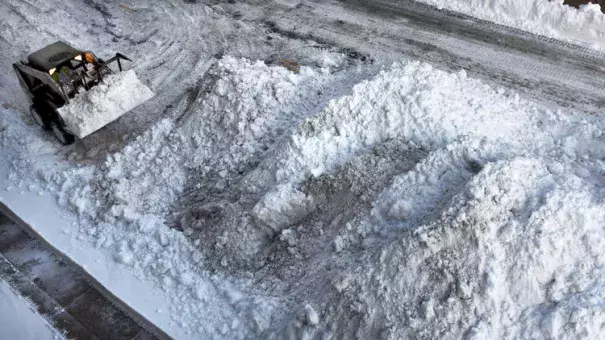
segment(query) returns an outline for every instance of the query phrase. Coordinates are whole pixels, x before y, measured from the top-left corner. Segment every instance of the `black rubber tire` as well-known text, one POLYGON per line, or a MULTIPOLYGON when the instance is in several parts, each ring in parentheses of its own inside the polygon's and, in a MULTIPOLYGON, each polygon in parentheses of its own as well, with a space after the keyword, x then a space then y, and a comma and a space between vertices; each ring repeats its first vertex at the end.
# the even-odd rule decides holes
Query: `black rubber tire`
POLYGON ((36 123, 38 125, 44 129, 45 130, 51 129, 50 128, 50 123, 48 118, 43 116, 40 114, 40 110, 35 106, 37 105, 31 105, 30 108, 30 113, 32 117, 32 118, 36 123))
POLYGON ((55 137, 60 143, 64 145, 68 145, 72 144, 75 140, 75 136, 71 134, 63 129, 63 127, 56 122, 52 121, 50 125, 52 130, 55 137))

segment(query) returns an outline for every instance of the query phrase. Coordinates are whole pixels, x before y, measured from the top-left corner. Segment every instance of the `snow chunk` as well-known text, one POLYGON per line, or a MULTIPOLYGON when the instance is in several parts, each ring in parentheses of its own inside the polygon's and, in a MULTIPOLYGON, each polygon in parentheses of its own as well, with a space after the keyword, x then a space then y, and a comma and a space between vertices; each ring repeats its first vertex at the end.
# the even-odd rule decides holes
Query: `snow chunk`
POLYGON ((133 69, 116 74, 112 74, 105 77, 103 81, 88 91, 77 96, 68 104, 58 109, 59 113, 65 122, 67 129, 78 137, 82 138, 106 125, 153 97, 154 93, 146 86, 139 81, 133 69))
POLYGON ((306 322, 310 325, 317 325, 319 322, 319 317, 317 313, 310 304, 306 304, 304 307, 305 314, 306 318, 306 322))

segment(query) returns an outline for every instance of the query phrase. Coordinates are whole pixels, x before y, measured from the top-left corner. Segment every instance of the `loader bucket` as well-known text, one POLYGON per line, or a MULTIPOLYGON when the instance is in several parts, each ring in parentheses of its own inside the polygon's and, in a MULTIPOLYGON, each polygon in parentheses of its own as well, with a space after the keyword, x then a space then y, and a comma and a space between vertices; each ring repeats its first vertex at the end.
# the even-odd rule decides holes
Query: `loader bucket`
POLYGON ((65 125, 65 129, 75 135, 79 138, 83 138, 108 124, 153 97, 154 93, 146 86, 139 81, 133 69, 128 71, 107 75, 102 82, 85 92, 76 95, 69 103, 58 109, 59 114, 63 120, 65 125))

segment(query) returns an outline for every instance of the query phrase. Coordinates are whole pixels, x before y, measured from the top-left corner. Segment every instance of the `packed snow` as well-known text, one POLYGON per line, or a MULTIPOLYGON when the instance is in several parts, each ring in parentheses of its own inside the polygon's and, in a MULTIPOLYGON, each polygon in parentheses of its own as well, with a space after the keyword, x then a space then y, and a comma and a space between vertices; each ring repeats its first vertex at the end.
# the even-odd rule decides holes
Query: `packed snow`
POLYGON ((124 114, 152 98, 154 94, 149 88, 138 80, 134 70, 128 70, 126 71, 108 75, 103 78, 103 81, 89 90, 78 94, 66 105, 58 109, 60 115, 66 126, 67 130, 74 134, 80 139, 97 130, 118 118, 124 114))
POLYGON ((64 339, 64 336, 52 327, 34 308, 31 302, 26 300, 22 297, 9 286, 7 282, 0 280, 0 339, 23 340, 28 340, 32 339, 41 340, 59 340, 64 339))
MULTIPOLYGON (((116 153, 108 155, 104 164, 71 167, 64 161, 51 171, 25 161, 41 150, 42 141, 24 141, 10 176, 17 184, 32 170, 47 191, 56 194, 60 205, 78 214, 77 239, 113 253, 116 262, 159 287, 176 303, 166 312, 194 338, 306 337, 458 338, 465 334, 475 338, 596 338, 605 319, 599 297, 605 294, 602 250, 605 221, 602 181, 605 176, 603 118, 550 110, 522 99, 518 94, 468 78, 465 72, 447 73, 420 62, 402 61, 382 70, 351 87, 349 69, 302 67, 297 74, 282 67, 227 56, 219 60, 207 74, 211 80, 193 101, 182 101, 183 114, 174 119, 164 119, 116 153)), ((6 114, 2 114, 3 145, 9 145, 29 132, 6 114)))
MULTIPOLYGON (((24 100, 13 77, 1 84, 0 135, 1 202, 32 213, 24 217, 41 235, 80 263, 118 296, 176 339, 315 338, 510 338, 598 339, 604 324, 604 237, 605 122, 601 116, 548 109, 513 92, 472 79, 463 71, 449 73, 417 61, 361 63, 319 44, 283 43, 279 34, 256 21, 226 19, 221 6, 176 2, 126 4, 70 1, 64 6, 14 1, 7 3, 6 41, 18 41, 8 53, 14 59, 51 38, 65 36, 79 46, 138 53, 137 73, 159 96, 110 128, 116 143, 92 135, 68 148, 60 148, 30 123, 15 103, 24 100), (280 66, 280 57, 300 48, 312 55, 290 70, 280 66), (69 19, 56 23, 56 17, 85 18, 83 23, 69 19), (42 31, 31 30, 31 22, 41 23, 42 31), (226 53, 266 60, 219 55, 226 53)), ((421 1, 531 32, 598 48, 603 44, 603 16, 593 4, 578 10, 543 0, 502 1, 421 1)), ((116 118, 110 112, 125 111, 108 98, 137 101, 154 95, 129 72, 120 74, 127 86, 96 87, 102 94, 78 97, 64 114, 71 130, 83 136, 116 118), (97 101, 108 109, 89 108, 97 101)))
POLYGON ((601 50, 605 49, 605 15, 598 4, 594 3, 582 5, 579 10, 563 4, 565 0, 417 0, 437 7, 462 13, 485 20, 537 34, 590 47, 601 50))

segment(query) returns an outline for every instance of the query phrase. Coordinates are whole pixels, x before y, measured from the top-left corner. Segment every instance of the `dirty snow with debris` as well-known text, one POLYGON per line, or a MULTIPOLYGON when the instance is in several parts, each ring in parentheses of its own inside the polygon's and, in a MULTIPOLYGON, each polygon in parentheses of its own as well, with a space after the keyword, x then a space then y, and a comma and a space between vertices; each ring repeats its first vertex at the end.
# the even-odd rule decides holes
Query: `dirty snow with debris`
POLYGON ((58 111, 66 126, 67 130, 71 132, 80 138, 84 137, 113 121, 153 97, 154 93, 145 85, 139 81, 133 69, 122 72, 105 76, 102 82, 85 92, 77 94, 68 104, 58 109, 58 111))
MULTIPOLYGON (((165 118, 99 165, 60 166, 53 172, 25 160, 44 143, 20 142, 20 156, 15 156, 12 179, 17 181, 32 169, 63 206, 79 214, 79 239, 112 253, 116 262, 162 289, 175 303, 167 313, 194 338, 304 337, 365 338, 459 338, 465 334, 475 338, 596 338, 605 322, 605 310, 600 302, 605 294, 604 248, 605 208, 602 180, 605 176, 605 123, 601 117, 551 111, 520 98, 517 94, 468 78, 464 72, 447 73, 420 62, 402 61, 350 88, 333 69, 302 67, 299 73, 240 58, 224 57, 208 72, 209 81, 194 98, 178 104, 185 114, 174 120, 165 118)), ((3 146, 23 139, 23 127, 9 122, 8 114, 2 116, 3 146)))
POLYGON ((205 240, 187 240, 188 228, 181 232, 167 226, 172 205, 188 185, 197 186, 196 179, 216 176, 211 184, 217 188, 257 159, 293 122, 302 119, 301 114, 315 105, 325 84, 335 78, 327 68, 315 70, 304 65, 297 74, 283 68, 226 56, 208 73, 208 78, 216 78, 215 84, 191 103, 182 103, 190 106, 180 122, 164 119, 126 146, 121 152, 109 155, 102 166, 86 166, 53 173, 40 172, 51 192, 57 192, 59 203, 76 211, 82 220, 82 233, 98 247, 110 250, 116 262, 133 269, 138 277, 153 281, 176 301, 176 310, 169 311, 177 322, 190 331, 193 338, 213 338, 219 336, 247 337, 251 332, 260 334, 267 331, 277 301, 270 292, 259 292, 251 282, 252 277, 230 279, 204 265, 207 260, 197 248, 205 240))
POLYGON ((549 111, 520 99, 518 95, 467 78, 464 72, 450 74, 432 69, 427 63, 399 63, 373 79, 355 86, 352 95, 331 101, 321 113, 304 121, 296 131, 254 170, 246 175, 237 189, 239 200, 230 202, 219 196, 217 202, 192 207, 191 220, 199 226, 202 235, 219 240, 219 246, 209 252, 211 256, 267 276, 273 269, 287 285, 314 286, 328 275, 333 282, 313 292, 286 289, 286 295, 300 293, 301 302, 313 295, 323 311, 321 327, 305 326, 304 308, 285 330, 290 335, 331 333, 338 338, 386 336, 393 339, 417 336, 456 338, 468 333, 479 338, 554 337, 596 337, 605 318, 599 297, 605 293, 599 283, 605 278, 602 254, 605 219, 601 180, 605 174, 602 119, 549 111), (376 179, 375 172, 350 173, 356 159, 384 145, 387 155, 396 146, 427 153, 417 164, 393 176, 376 195, 362 187, 376 179), (355 186, 360 195, 347 195, 347 186, 355 186), (340 195, 321 200, 333 190, 340 195), (290 276, 279 269, 303 274, 290 276), (210 228, 221 230, 215 234, 206 232, 210 228), (333 244, 334 253, 325 252, 333 244))
POLYGON ((59 340, 64 339, 64 336, 52 327, 34 308, 31 302, 26 300, 11 288, 6 281, 0 280, 0 339, 23 340, 37 339, 40 340, 59 340))
POLYGON ((598 4, 589 4, 583 5, 578 9, 563 4, 564 0, 434 0, 418 0, 437 7, 462 13, 481 19, 537 34, 602 50, 605 49, 605 15, 598 4))

